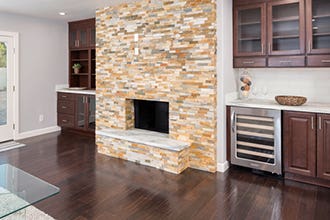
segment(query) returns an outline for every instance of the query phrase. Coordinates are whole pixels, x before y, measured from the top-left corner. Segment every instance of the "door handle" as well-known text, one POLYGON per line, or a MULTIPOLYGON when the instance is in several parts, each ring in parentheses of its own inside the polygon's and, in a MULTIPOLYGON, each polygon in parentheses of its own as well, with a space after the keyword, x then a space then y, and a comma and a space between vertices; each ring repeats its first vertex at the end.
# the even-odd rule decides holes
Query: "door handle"
POLYGON ((231 115, 231 124, 232 132, 235 132, 236 124, 236 114, 234 110, 231 115))
POLYGON ((319 118, 319 123, 318 121, 319 130, 322 130, 322 119, 320 115, 319 118))
POLYGON ((312 117, 311 120, 311 127, 313 131, 314 129, 314 117, 312 117))

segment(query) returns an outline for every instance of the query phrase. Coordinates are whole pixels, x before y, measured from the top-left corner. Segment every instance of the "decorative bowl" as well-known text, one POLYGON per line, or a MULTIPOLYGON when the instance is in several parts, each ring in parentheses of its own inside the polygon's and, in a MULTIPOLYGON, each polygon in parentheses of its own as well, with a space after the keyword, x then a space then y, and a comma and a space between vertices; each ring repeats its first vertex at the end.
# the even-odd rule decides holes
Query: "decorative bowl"
POLYGON ((305 102, 306 104, 307 99, 306 97, 298 96, 276 96, 275 99, 280 105, 295 106, 300 106, 304 104, 305 102))

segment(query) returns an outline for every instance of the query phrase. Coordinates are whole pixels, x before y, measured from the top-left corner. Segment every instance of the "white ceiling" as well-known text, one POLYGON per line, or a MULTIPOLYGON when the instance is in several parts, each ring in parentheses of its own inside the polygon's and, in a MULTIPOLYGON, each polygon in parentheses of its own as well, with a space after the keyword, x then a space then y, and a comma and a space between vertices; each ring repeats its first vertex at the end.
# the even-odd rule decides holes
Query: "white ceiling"
POLYGON ((135 0, 0 0, 0 13, 5 12, 24 15, 36 17, 56 20, 63 21, 68 21, 79 20, 81 19, 95 17, 95 10, 99 8, 116 5, 123 3, 137 1, 135 0), (65 16, 61 16, 57 13, 66 11, 67 15, 65 16))

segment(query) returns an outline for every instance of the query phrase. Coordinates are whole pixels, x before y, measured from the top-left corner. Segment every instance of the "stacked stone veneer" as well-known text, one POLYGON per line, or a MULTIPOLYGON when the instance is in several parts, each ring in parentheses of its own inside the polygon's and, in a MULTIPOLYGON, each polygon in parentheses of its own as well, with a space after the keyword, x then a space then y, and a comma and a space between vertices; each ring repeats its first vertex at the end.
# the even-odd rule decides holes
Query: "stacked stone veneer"
MULTIPOLYGON (((156 100, 169 102, 169 138, 191 143, 189 151, 182 152, 183 155, 189 153, 189 157, 186 166, 212 172, 216 171, 216 50, 216 6, 214 0, 173 0, 169 1, 153 0, 143 0, 136 3, 119 5, 98 10, 96 14, 97 47, 96 54, 97 58, 96 97, 97 101, 96 120, 97 131, 106 128, 129 129, 133 127, 134 123, 132 99, 156 100), (134 48, 139 48, 139 55, 134 55, 134 48), (138 42, 134 41, 134 33, 139 35, 138 42)), ((102 136, 96 135, 99 152, 124 159, 123 152, 128 153, 136 148, 143 148, 142 153, 146 155, 151 152, 155 157, 149 155, 152 159, 159 156, 151 148, 102 136)), ((172 158, 172 155, 166 156, 159 159, 172 158)))
POLYGON ((120 140, 115 138, 111 138, 100 135, 97 135, 98 143, 98 152, 104 154, 115 157, 127 160, 141 164, 150 166, 170 172, 177 174, 181 173, 184 170, 189 166, 189 149, 184 149, 180 151, 175 151, 167 150, 160 148, 137 143, 130 142, 125 140, 120 140))

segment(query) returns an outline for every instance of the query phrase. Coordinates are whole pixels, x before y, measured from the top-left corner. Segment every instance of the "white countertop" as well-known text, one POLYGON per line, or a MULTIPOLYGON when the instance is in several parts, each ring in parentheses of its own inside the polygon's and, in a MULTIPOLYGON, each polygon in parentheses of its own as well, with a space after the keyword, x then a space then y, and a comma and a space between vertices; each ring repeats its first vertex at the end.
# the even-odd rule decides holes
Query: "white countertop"
POLYGON ((286 106, 278 104, 275 100, 265 99, 253 99, 243 100, 236 99, 232 100, 228 100, 226 101, 226 105, 231 106, 246 107, 259 108, 272 109, 281 110, 298 111, 305 112, 322 113, 326 113, 330 114, 330 103, 317 103, 309 102, 307 101, 304 105, 300 106, 286 106))
POLYGON ((94 95, 95 95, 95 90, 71 90, 67 88, 63 88, 61 89, 57 89, 56 92, 70 93, 79 94, 94 95))

